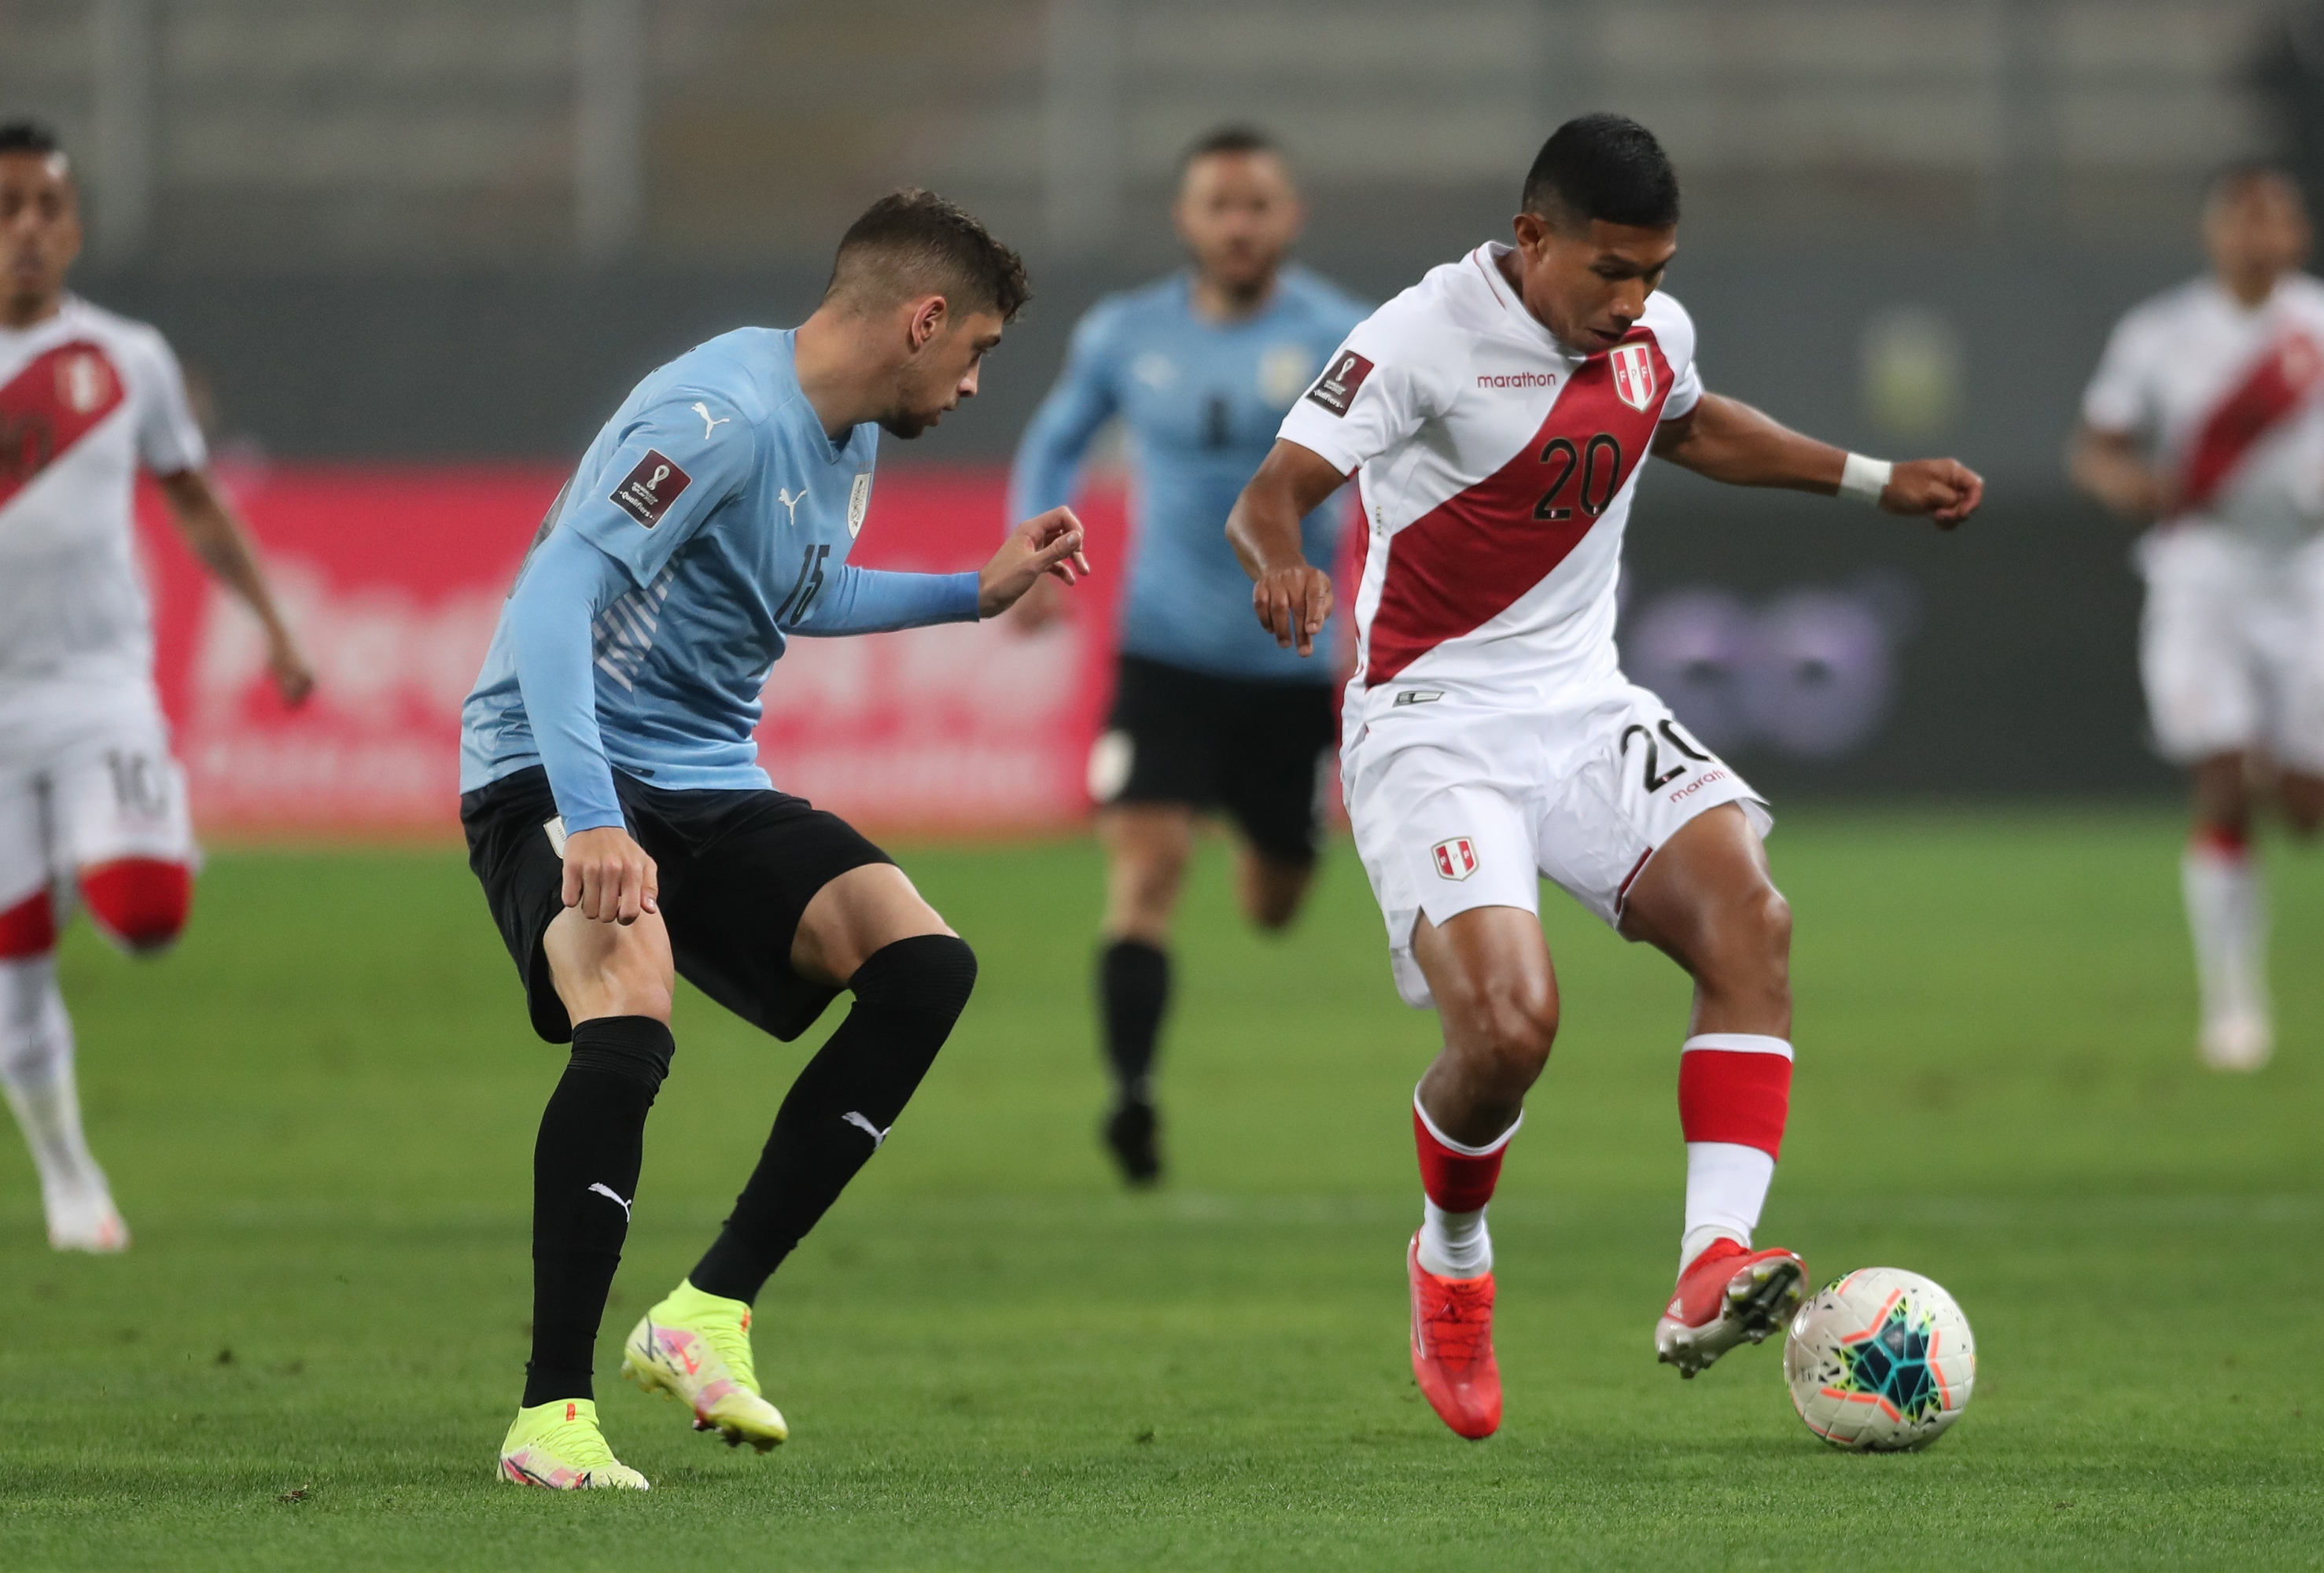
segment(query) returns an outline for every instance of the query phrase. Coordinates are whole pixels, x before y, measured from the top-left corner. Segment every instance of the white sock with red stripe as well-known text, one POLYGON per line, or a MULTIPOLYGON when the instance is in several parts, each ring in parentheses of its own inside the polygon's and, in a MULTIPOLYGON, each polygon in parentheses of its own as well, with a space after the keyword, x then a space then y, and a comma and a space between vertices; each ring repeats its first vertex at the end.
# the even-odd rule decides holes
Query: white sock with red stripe
POLYGON ((1679 1083, 1680 1113, 1689 1158, 1680 1270, 1719 1238, 1729 1238, 1748 1248, 1772 1180, 1786 1121, 1793 1062, 1792 1045, 1781 1039, 1759 1034, 1705 1033, 1688 1038, 1683 1045, 1679 1083))
POLYGON ((72 1030, 55 981, 53 955, 0 958, 0 1081, 34 1159, 45 1196, 103 1191, 107 1182, 85 1143, 78 1100, 72 1030))

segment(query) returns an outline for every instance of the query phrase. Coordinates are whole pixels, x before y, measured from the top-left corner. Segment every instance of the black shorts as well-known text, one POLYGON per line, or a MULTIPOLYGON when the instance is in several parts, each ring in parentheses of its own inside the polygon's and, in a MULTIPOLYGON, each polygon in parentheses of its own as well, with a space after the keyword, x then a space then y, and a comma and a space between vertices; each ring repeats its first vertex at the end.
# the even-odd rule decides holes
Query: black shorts
MULTIPOLYGON (((659 909, 671 940, 677 971, 723 1005, 784 1041, 795 1039, 814 1022, 840 991, 800 977, 788 964, 798 924, 808 902, 829 880, 859 866, 893 861, 844 821, 801 799, 770 790, 678 791, 658 789, 616 773, 616 786, 631 834, 657 865, 659 909)), ((548 1042, 570 1041, 572 1024, 551 980, 541 942, 549 924, 562 911, 563 860, 547 828, 558 813, 544 770, 532 766, 461 796, 461 814, 472 865, 525 986, 532 1025, 548 1042)))
POLYGON ((1330 684, 1224 678, 1124 653, 1108 726, 1092 755, 1091 791, 1100 804, 1169 803, 1228 812, 1257 850, 1281 862, 1305 865, 1315 858, 1323 767, 1337 736, 1333 689, 1330 684))

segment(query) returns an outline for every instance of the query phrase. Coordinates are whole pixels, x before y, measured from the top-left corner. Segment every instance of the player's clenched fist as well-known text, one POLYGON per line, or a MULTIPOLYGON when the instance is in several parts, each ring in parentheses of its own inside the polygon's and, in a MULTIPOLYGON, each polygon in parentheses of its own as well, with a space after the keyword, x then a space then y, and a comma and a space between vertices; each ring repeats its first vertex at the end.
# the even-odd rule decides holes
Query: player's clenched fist
POLYGON ((601 922, 634 923, 641 914, 658 911, 658 874, 655 863, 630 836, 620 827, 604 827, 574 833, 567 837, 564 852, 562 900, 567 908, 578 907, 586 919, 601 922))
POLYGON ((1950 530, 1971 515, 1981 504, 1984 484, 1980 476, 1952 458, 1935 458, 1897 462, 1878 500, 1882 510, 1904 516, 1927 516, 1942 528, 1950 530))
POLYGON ((1333 607, 1333 588, 1329 573, 1311 565, 1300 564, 1267 570, 1254 582, 1254 609, 1261 624, 1274 635, 1280 648, 1296 646, 1300 655, 1308 655, 1333 607))

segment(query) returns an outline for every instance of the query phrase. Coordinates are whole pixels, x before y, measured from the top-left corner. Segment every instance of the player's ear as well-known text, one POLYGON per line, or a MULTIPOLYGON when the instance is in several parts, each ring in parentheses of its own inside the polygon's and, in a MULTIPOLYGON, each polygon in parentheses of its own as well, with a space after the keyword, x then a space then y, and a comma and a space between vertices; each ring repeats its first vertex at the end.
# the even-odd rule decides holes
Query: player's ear
POLYGON ((1529 211, 1520 211, 1512 221, 1517 247, 1529 257, 1536 257, 1544 248, 1550 234, 1550 227, 1544 217, 1529 211))
POLYGON ((907 321, 908 347, 916 354, 944 331, 948 316, 946 301, 943 295, 931 295, 918 300, 912 304, 907 321))

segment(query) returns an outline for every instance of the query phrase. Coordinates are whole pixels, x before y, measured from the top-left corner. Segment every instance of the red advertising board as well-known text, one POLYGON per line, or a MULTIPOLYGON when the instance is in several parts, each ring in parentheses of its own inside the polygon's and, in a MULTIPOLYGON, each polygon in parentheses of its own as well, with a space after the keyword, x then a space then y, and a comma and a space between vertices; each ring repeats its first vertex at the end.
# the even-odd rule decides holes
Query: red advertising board
MULTIPOLYGON (((456 826, 458 708, 479 668, 509 581, 565 471, 530 466, 365 467, 284 464, 226 472, 319 673, 314 698, 299 711, 285 709, 268 687, 257 625, 188 555, 149 496, 142 512, 156 609, 158 676, 201 827, 235 835, 452 833, 456 826)), ((853 639, 794 641, 768 692, 761 754, 776 783, 875 828, 1002 832, 1068 824, 1084 811, 1084 762, 1108 696, 1111 634, 1124 531, 1119 489, 1102 492, 1084 512, 1098 575, 1075 598, 1075 616, 1028 636, 1007 624, 945 626, 853 639)), ((866 566, 942 571, 978 566, 991 554, 1001 523, 1005 477, 998 468, 890 468, 879 478, 854 560, 866 566)))

